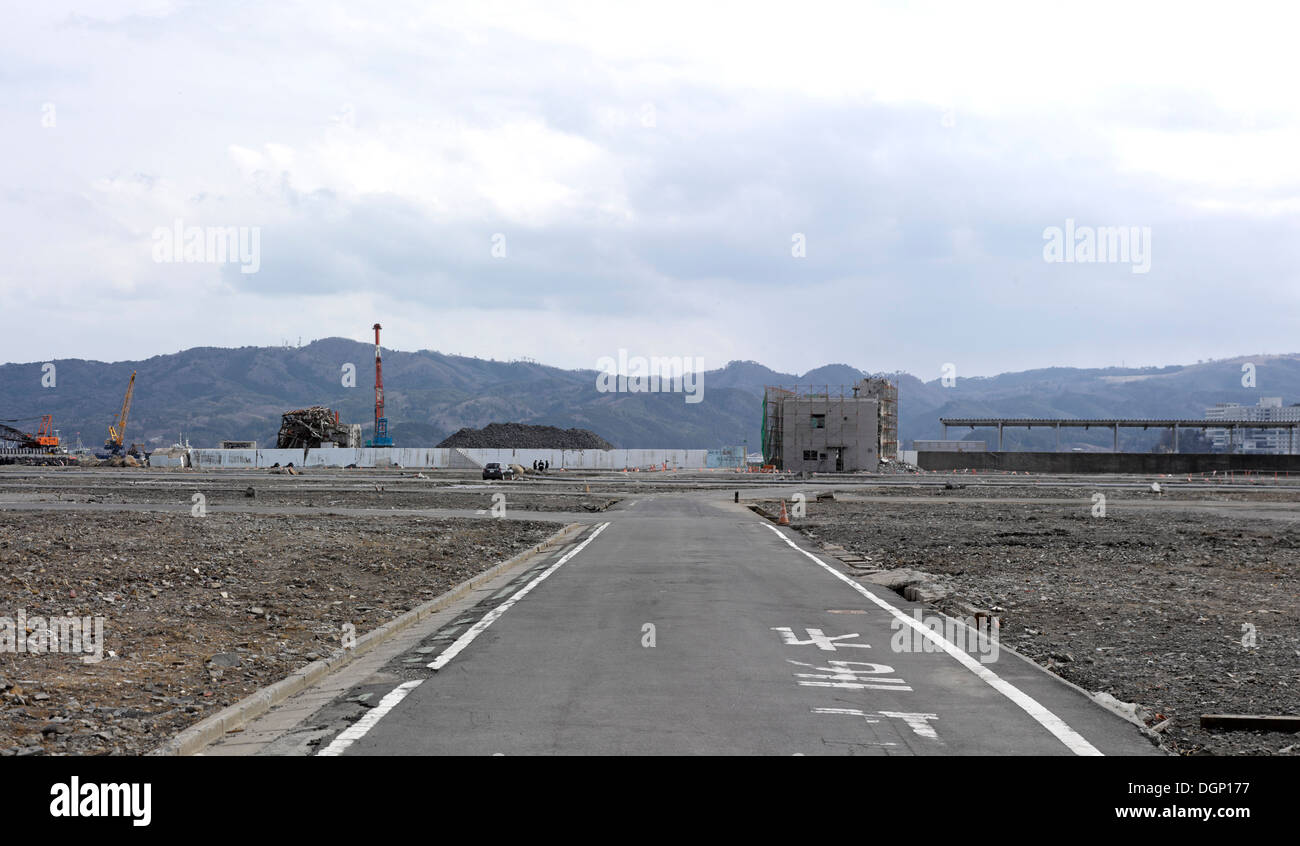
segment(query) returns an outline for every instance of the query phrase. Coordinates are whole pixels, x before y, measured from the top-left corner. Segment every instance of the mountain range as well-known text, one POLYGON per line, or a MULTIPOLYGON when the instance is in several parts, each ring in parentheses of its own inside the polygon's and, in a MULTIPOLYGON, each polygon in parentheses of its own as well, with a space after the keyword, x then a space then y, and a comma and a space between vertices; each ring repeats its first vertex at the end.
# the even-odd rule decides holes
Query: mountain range
MULTIPOLYGON (((868 371, 844 364, 829 364, 801 374, 778 372, 754 361, 735 361, 701 375, 702 402, 687 402, 683 393, 608 393, 597 390, 597 371, 560 369, 529 361, 496 361, 424 351, 383 350, 389 432, 398 446, 431 446, 462 427, 480 427, 496 421, 590 429, 620 447, 706 448, 745 442, 757 452, 760 436, 762 393, 765 385, 850 385, 866 375, 885 375, 899 385, 899 427, 904 449, 916 438, 940 438, 940 416, 1112 417, 1203 417, 1206 408, 1222 401, 1255 405, 1262 396, 1280 396, 1287 405, 1300 401, 1300 355, 1256 355, 1156 368, 1045 368, 986 377, 924 380, 907 373, 868 371), (1245 385, 1245 364, 1253 368, 1254 386, 1245 385)), ((261 446, 273 446, 282 412, 323 404, 339 412, 341 421, 363 423, 368 436, 373 420, 373 346, 343 338, 327 338, 297 347, 200 347, 138 361, 108 363, 77 359, 0 365, 0 419, 17 420, 16 427, 34 432, 38 415, 51 414, 66 444, 99 447, 120 408, 131 372, 138 372, 126 440, 152 447, 171 444, 183 435, 193 446, 215 446, 219 440, 256 440, 261 446), (351 364, 354 386, 344 385, 351 364)), ((1053 448, 1055 435, 1048 430, 1006 430, 1006 448, 1053 448)), ((1062 447, 1109 448, 1109 431, 1071 431, 1062 434, 1062 447)), ((1150 449, 1161 433, 1127 429, 1121 435, 1123 449, 1150 449)), ((988 431, 950 433, 950 437, 988 438, 988 431)))

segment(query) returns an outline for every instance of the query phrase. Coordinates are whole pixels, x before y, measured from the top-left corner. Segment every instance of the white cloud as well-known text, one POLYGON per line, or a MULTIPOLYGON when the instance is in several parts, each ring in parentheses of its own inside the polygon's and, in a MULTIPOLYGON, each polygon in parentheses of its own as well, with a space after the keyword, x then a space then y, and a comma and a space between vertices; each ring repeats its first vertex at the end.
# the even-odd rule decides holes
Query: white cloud
POLYGON ((1300 115, 1290 89, 1300 72, 1285 7, 1103 3, 1055 8, 1038 3, 666 3, 648 7, 556 1, 544 4, 180 3, 42 3, 20 8, 0 37, 0 111, 12 157, 0 217, 8 261, 0 272, 0 294, 31 316, 0 339, 0 360, 23 360, 38 341, 51 356, 142 357, 182 345, 278 342, 281 336, 360 335, 376 318, 416 345, 580 366, 619 346, 754 359, 791 371, 838 359, 870 369, 930 369, 963 348, 963 373, 1060 363, 1107 364, 1140 347, 1186 358, 1289 345, 1295 312, 1300 115), (1039 233, 1069 217, 1091 225, 1151 225, 1155 244, 1152 272, 1138 283, 1122 268, 1045 266, 1039 233), (212 265, 155 265, 149 255, 150 232, 179 218, 198 225, 262 226, 263 270, 245 279, 212 265), (1250 293, 1256 313, 1203 335, 1227 285, 1250 293), (1016 349, 989 327, 1010 319, 1024 337, 1016 349), (789 257, 791 232, 807 234, 808 258, 789 257), (1141 339, 1114 312, 1142 309, 1141 339), (510 257, 494 260, 489 238, 506 233, 510 257), (483 334, 483 320, 507 323, 510 333, 483 334), (41 126, 44 103, 57 107, 56 126, 41 126), (797 330, 812 323, 817 344, 797 330))

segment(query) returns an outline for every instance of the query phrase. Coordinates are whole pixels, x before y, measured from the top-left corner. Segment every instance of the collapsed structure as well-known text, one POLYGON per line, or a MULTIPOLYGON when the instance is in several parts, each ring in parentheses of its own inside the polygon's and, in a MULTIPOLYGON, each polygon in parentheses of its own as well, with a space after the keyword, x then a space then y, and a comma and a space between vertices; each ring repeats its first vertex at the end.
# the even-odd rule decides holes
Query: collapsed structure
POLYGON ((282 415, 282 423, 277 440, 277 449, 300 449, 319 448, 326 445, 335 445, 340 447, 355 448, 361 445, 361 424, 339 424, 338 413, 322 406, 313 407, 291 411, 282 415))
POLYGON ((851 386, 769 386, 765 388, 763 405, 762 444, 764 461, 778 469, 793 472, 835 472, 876 471, 882 458, 891 461, 897 459, 897 386, 883 378, 866 378, 851 386))

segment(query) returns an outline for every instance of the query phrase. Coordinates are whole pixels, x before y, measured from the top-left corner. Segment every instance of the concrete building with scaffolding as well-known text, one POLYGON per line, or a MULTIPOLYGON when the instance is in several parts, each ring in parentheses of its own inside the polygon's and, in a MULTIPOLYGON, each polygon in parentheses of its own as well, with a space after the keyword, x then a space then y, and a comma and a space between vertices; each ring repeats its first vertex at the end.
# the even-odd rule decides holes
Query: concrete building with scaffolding
POLYGON ((764 392, 762 435, 764 461, 778 469, 793 472, 848 472, 877 470, 881 459, 897 460, 897 386, 885 379, 868 378, 850 386, 768 386, 764 392))

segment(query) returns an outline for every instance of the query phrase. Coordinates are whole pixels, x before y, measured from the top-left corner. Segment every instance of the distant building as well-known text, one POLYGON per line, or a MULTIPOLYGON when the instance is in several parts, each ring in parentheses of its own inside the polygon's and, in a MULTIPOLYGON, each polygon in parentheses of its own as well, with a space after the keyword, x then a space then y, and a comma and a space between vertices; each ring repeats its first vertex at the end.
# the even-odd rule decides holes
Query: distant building
MULTIPOLYGON (((1240 429, 1234 437, 1232 430, 1211 428, 1205 432, 1215 451, 1263 454, 1288 454, 1290 446, 1290 431, 1283 429, 1240 429)), ((1300 404, 1284 405, 1281 397, 1261 397, 1256 406, 1246 406, 1233 402, 1219 403, 1205 410, 1205 419, 1241 422, 1258 422, 1265 425, 1271 421, 1287 422, 1300 421, 1300 404)))
POLYGON ((987 451, 986 441, 966 440, 913 440, 913 451, 979 452, 987 451))
POLYGON ((765 462, 790 472, 845 472, 877 470, 882 457, 892 460, 897 458, 897 387, 883 379, 865 379, 851 387, 811 386, 767 387, 764 394, 763 453, 765 462))
POLYGON ((256 441, 246 441, 224 440, 220 442, 220 449, 257 449, 256 441))

